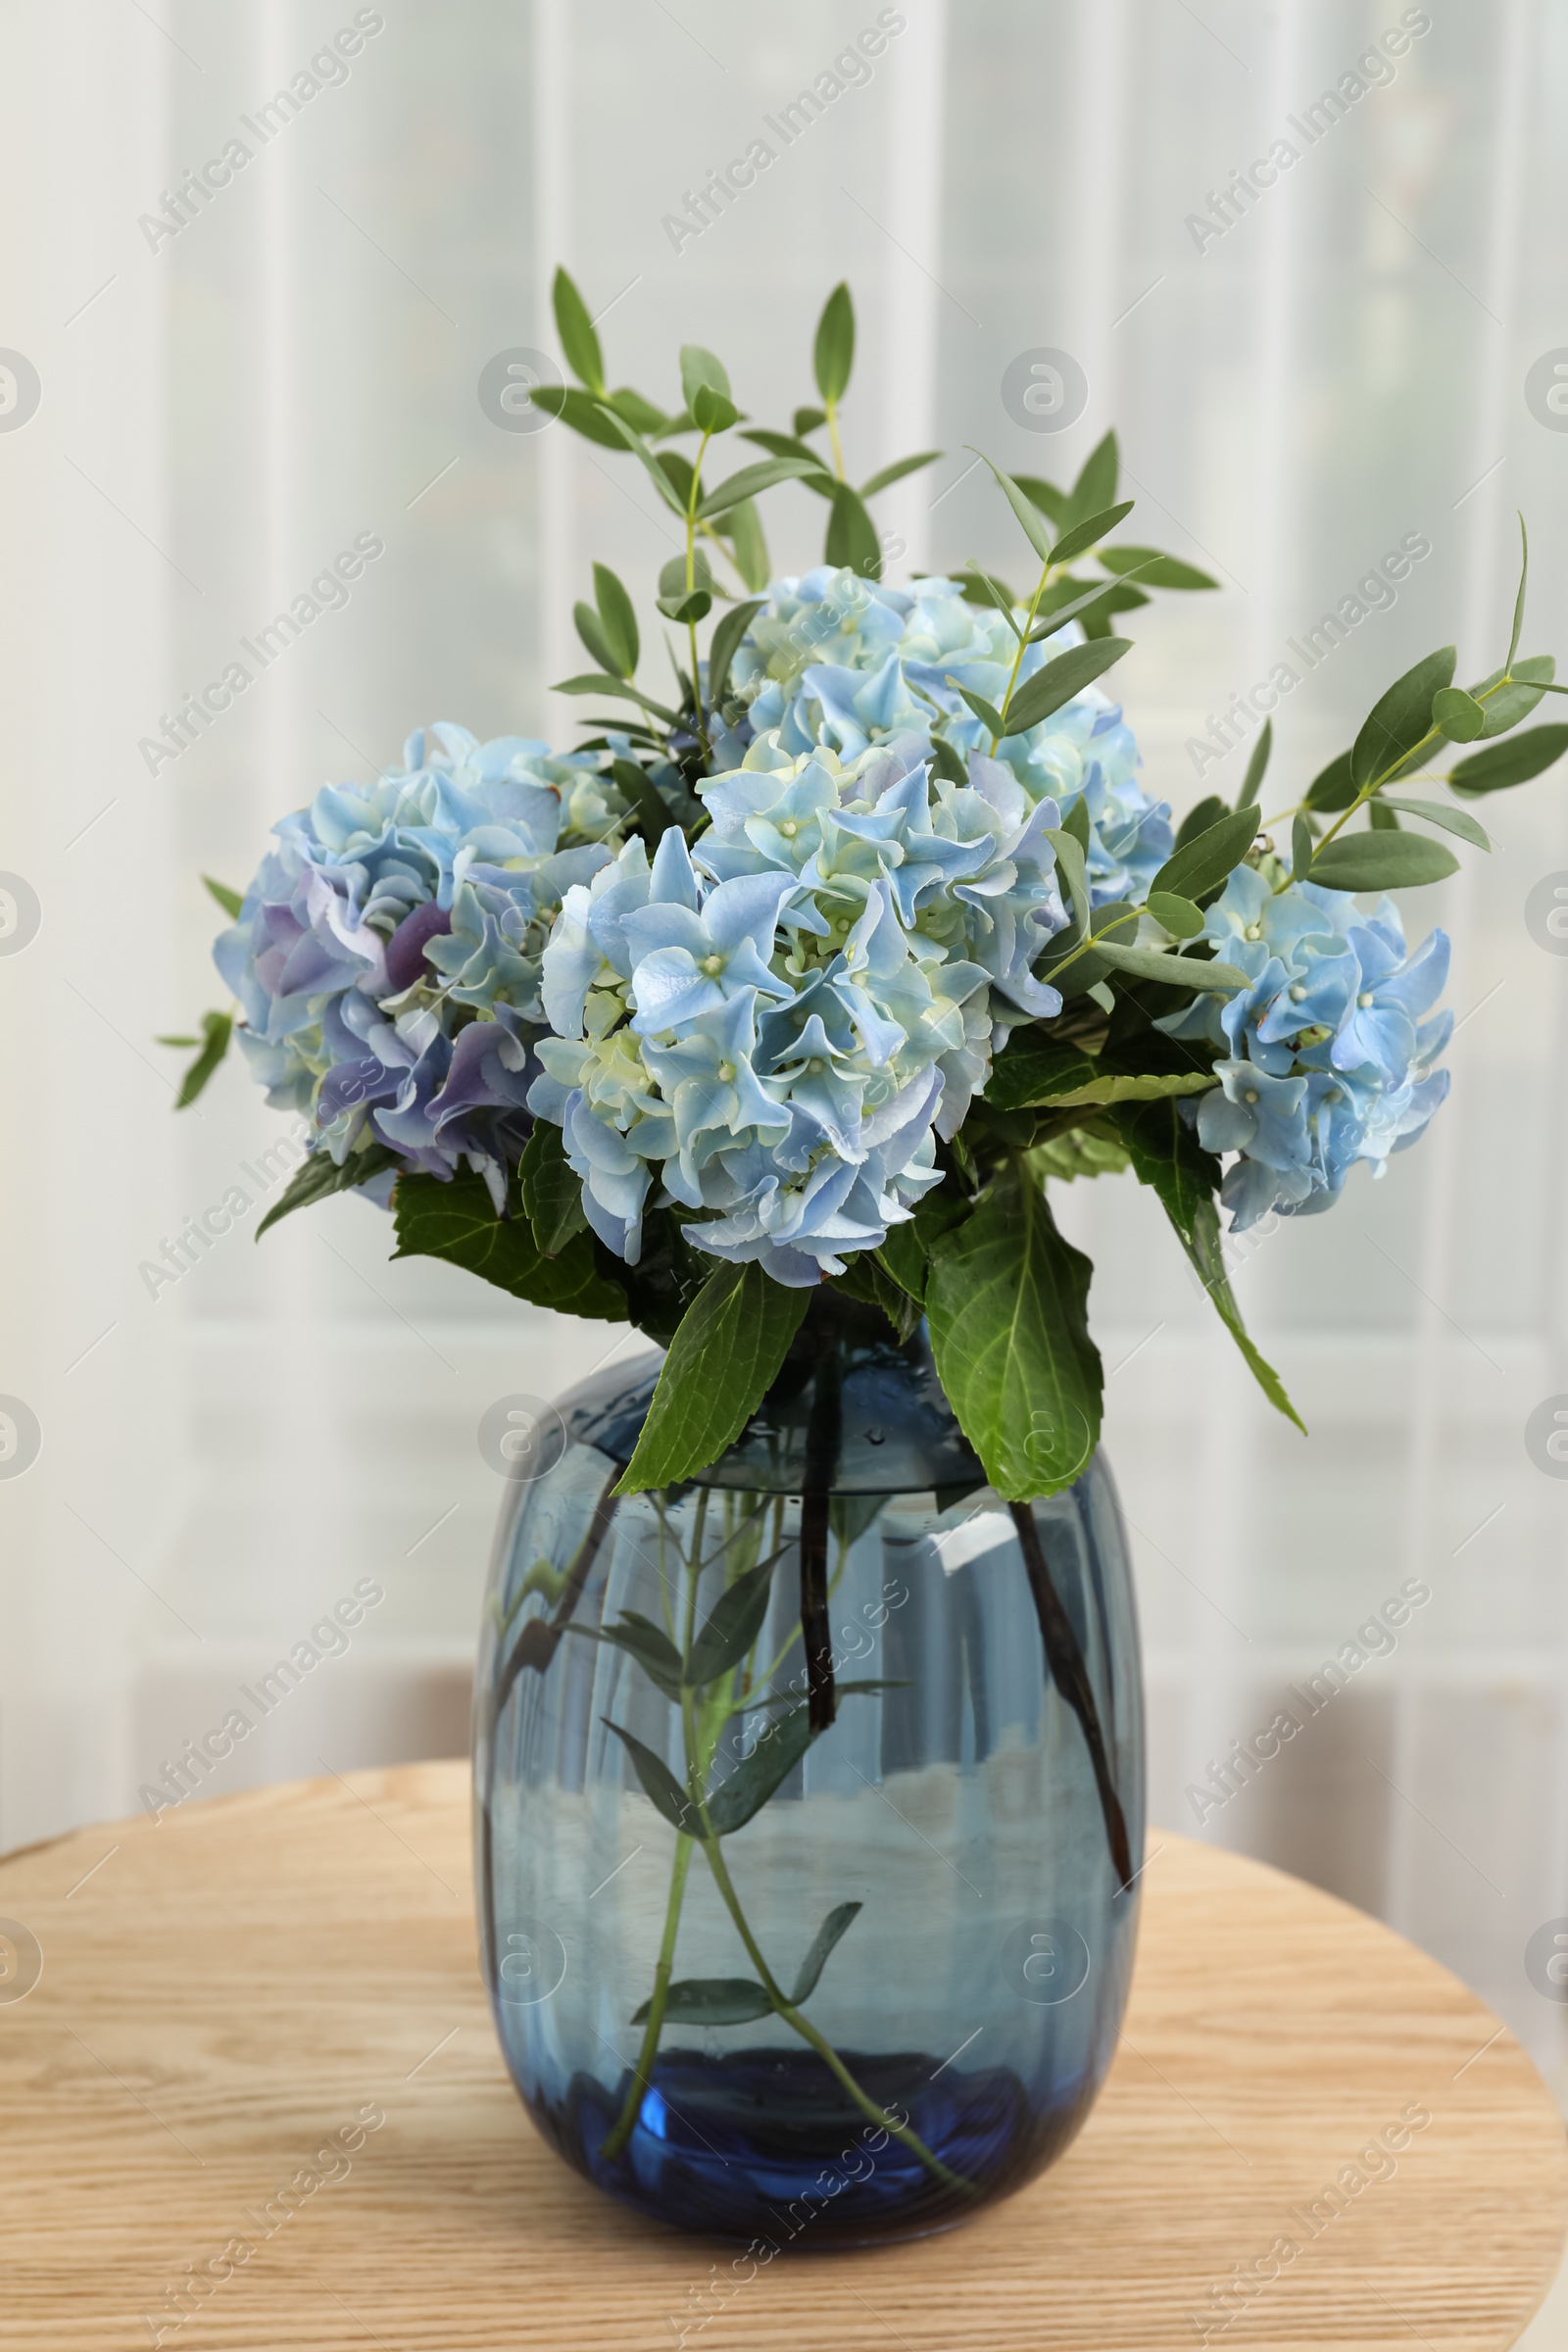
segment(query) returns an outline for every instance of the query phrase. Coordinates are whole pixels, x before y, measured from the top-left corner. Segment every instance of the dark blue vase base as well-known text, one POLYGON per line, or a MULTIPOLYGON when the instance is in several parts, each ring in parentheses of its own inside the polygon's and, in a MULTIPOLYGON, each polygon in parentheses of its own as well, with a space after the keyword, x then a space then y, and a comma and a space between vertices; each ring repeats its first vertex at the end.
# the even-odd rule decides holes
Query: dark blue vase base
POLYGON ((678 2048, 661 2054, 625 2153, 608 2159, 602 2152, 631 2085, 629 2070, 612 2093, 589 2073, 576 2074, 562 2101, 530 2100, 532 2118, 558 2153, 597 2186, 657 2219, 709 2234, 805 2250, 864 2246, 916 2237, 956 2225, 1050 2163, 1073 2136, 1092 2100, 1088 2085, 1056 2111, 1034 2104, 1017 2076, 1004 2069, 942 2075, 940 2059, 916 2053, 840 2054, 869 2098, 906 2124, 949 2170, 972 2185, 975 2195, 942 2180, 904 2143, 871 2124, 819 2058, 811 2051, 755 2047, 712 2057, 678 2048))

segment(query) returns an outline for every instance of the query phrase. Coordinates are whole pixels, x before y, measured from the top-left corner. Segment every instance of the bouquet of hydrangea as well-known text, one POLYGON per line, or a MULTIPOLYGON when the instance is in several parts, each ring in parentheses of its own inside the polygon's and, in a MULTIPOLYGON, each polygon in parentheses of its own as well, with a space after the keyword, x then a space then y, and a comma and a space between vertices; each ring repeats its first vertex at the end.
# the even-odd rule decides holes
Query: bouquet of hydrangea
POLYGON ((315 1145, 270 1218, 350 1187, 393 1212, 399 1253, 443 1256, 538 1304, 638 1325, 669 1349, 624 1490, 667 1486, 711 1464, 758 1407, 819 1284, 873 1305, 906 1337, 924 1316, 945 1393, 1000 1495, 1035 1498, 1072 1482, 1098 1443, 1102 1374, 1085 1317, 1090 1266, 1054 1226, 1049 1183, 1128 1169, 1153 1192, 1257 1379, 1284 1413, 1290 1400, 1245 1333, 1221 1259, 1221 1225, 1330 1208, 1361 1160, 1376 1174, 1420 1134, 1446 1094, 1444 934, 1411 949, 1391 891, 1438 881, 1456 865, 1441 835, 1489 846, 1467 803, 1537 774, 1568 747, 1562 725, 1506 737, 1555 686, 1550 657, 1519 658, 1524 578, 1505 662, 1466 691, 1451 647, 1422 660, 1380 698, 1349 747, 1264 825, 1265 726, 1234 808, 1209 797, 1181 820, 1143 784, 1135 738, 1102 682, 1129 648, 1114 623, 1158 589, 1213 586, 1189 564, 1121 541, 1115 437, 1100 444, 1070 491, 991 467, 1035 567, 1027 593, 981 570, 888 585, 869 502, 931 452, 850 485, 839 432, 855 339, 848 290, 830 297, 814 344, 820 402, 779 432, 749 427, 713 354, 684 347, 678 409, 608 387, 587 309, 562 272, 556 314, 576 385, 534 393, 568 427, 640 464, 686 544, 660 576, 657 609, 673 627, 671 690, 647 687, 634 601, 603 564, 575 617, 594 668, 560 688, 604 706, 575 751, 441 724, 410 736, 401 767, 367 787, 329 786, 285 819, 216 950, 239 1011, 212 1014, 182 1100, 197 1093, 233 1034, 271 1102, 310 1119, 315 1145), (825 561, 804 576, 771 579, 758 499, 790 481, 826 502, 825 561), (717 479, 716 445, 740 429, 760 455, 717 479), (1439 767, 1447 797, 1407 797, 1402 786, 1439 767))

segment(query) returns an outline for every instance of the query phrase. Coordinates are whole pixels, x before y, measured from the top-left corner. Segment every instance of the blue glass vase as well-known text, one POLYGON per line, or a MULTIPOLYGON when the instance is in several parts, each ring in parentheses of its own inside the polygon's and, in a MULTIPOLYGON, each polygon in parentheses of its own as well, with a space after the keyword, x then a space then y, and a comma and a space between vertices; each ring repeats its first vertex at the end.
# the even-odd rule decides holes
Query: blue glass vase
POLYGON ((483 1967, 507 2065, 537 2128, 564 2159, 600 2187, 662 2221, 774 2247, 862 2245, 947 2227, 1042 2171, 1073 2138, 1103 2082, 1123 2013, 1133 1956, 1143 1832, 1143 1723, 1134 1595, 1112 1478, 1098 1454, 1070 1489, 1032 1506, 999 1501, 942 1395, 923 1331, 902 1346, 877 1314, 820 1295, 772 1391, 732 1448, 696 1484, 616 1499, 660 1369, 655 1355, 585 1384, 517 1451, 493 1557, 475 1702, 475 1843, 483 1967))

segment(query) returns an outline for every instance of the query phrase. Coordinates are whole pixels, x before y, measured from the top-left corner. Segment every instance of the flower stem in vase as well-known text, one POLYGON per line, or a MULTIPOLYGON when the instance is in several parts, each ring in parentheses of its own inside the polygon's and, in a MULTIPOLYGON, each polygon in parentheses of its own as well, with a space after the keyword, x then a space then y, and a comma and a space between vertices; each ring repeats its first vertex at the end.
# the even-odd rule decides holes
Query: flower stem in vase
POLYGON ((1111 1858, 1123 1887, 1130 1886, 1133 1873, 1123 1808, 1115 1788, 1093 1689, 1074 1628, 1051 1579, 1033 1511, 1029 1503, 1014 1501, 1009 1504, 1034 1600, 1049 1670, 1062 1695, 1079 1718, 1090 1756, 1107 1833, 1111 1858))

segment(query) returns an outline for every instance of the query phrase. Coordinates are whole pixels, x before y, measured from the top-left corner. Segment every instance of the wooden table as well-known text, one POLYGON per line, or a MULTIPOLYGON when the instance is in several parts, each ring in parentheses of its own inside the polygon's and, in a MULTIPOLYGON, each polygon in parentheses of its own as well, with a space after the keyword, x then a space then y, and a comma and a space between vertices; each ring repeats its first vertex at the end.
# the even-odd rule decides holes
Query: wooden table
POLYGON ((738 2279, 730 2247, 664 2232, 599 2198, 539 2143, 505 2076, 477 1978, 468 1874, 466 1767, 441 1763, 270 1788, 72 1835, 0 1863, 0 2338, 37 2352, 126 2346, 352 2348, 663 2352, 674 2344, 843 2352, 1143 2352, 1200 2341, 1196 2313, 1224 2345, 1502 2347, 1513 2343, 1553 2276, 1568 2211, 1564 2128, 1527 2058, 1488 2010, 1437 1964, 1369 1919, 1281 1874, 1171 1836, 1152 1839, 1143 1937, 1126 2036, 1104 2095, 1067 2158, 1026 2191, 939 2239, 868 2253, 795 2257, 738 2279), (1210 2289, 1241 2265, 1268 2274, 1223 2332, 1210 2289), (1396 2154, 1356 2161, 1378 2135, 1397 2140, 1411 2111, 1431 2117, 1396 2154), (1342 2178, 1346 2207, 1310 2230, 1311 2200, 1342 2178))

